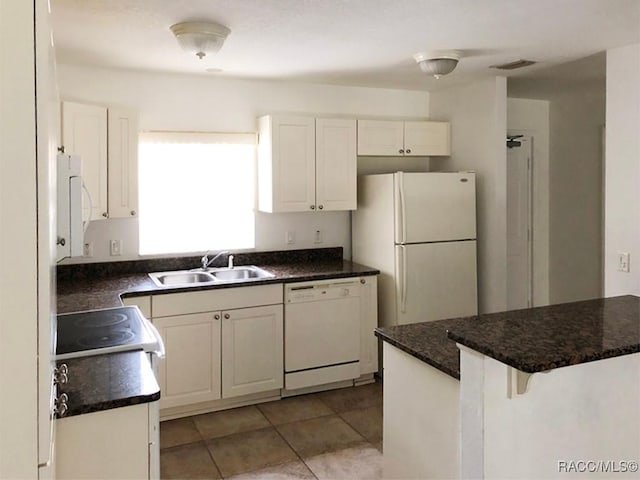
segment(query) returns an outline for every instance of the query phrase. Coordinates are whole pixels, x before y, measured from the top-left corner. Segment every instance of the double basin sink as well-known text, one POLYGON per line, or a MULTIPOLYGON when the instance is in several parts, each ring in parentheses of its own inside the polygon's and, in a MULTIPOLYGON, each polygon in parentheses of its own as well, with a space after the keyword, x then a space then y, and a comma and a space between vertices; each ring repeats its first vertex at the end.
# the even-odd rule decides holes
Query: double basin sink
POLYGON ((156 285, 160 287, 209 285, 226 282, 242 282, 275 277, 274 275, 256 266, 240 266, 231 268, 212 268, 205 270, 199 269, 178 271, 149 273, 149 276, 156 285))

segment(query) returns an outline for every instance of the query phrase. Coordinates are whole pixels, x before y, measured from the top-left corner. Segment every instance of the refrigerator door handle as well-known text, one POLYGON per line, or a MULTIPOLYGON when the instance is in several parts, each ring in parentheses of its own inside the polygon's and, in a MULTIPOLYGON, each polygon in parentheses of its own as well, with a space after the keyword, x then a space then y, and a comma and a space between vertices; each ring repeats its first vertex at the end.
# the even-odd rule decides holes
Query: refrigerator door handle
POLYGON ((400 203, 400 230, 401 236, 400 243, 404 243, 406 240, 406 207, 405 203, 404 180, 402 172, 398 172, 398 180, 400 203))
POLYGON ((406 313, 407 286, 407 261, 406 246, 400 246, 402 258, 400 263, 401 267, 400 277, 401 281, 401 312, 406 313))

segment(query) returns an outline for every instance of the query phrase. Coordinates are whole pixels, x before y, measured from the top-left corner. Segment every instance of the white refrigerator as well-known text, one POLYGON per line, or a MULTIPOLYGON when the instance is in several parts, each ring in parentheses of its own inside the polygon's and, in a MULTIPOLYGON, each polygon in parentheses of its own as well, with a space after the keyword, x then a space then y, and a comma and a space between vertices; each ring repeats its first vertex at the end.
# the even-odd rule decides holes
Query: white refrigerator
POLYGON ((412 173, 398 172, 391 174, 365 175, 358 177, 358 205, 352 216, 352 241, 353 261, 380 269, 378 285, 379 316, 381 326, 388 326, 436 320, 477 314, 476 206, 475 174, 468 172, 444 172, 412 173))

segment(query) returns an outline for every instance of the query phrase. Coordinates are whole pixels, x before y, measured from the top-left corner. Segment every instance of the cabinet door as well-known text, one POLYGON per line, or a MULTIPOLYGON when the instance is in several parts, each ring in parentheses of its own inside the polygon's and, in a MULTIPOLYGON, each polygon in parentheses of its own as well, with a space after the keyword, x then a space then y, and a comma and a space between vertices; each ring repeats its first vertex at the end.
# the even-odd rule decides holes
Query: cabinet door
POLYGON ((108 213, 110 218, 119 217, 131 217, 137 215, 138 202, 138 120, 136 112, 124 109, 109 108, 108 113, 108 213))
POLYGON ((283 384, 283 309, 282 305, 266 306, 231 310, 223 312, 222 328, 222 393, 223 399, 233 397, 282 388, 283 384))
POLYGON ((316 119, 316 202, 318 210, 355 210, 357 203, 357 190, 356 121, 352 119, 316 119))
POLYGON ((364 156, 402 156, 404 151, 403 130, 403 121, 358 120, 358 141, 357 154, 364 156))
MULTIPOLYGON (((66 153, 80 155, 82 163, 82 177, 91 198, 91 219, 102 219, 108 217, 107 189, 107 108, 70 102, 62 102, 62 140, 66 153)), ((89 201, 84 201, 83 206, 84 217, 89 218, 89 201)))
POLYGON ((261 210, 273 212, 290 212, 315 210, 315 119, 307 117, 293 117, 267 116, 260 120, 260 127, 259 166, 259 206, 261 210))
POLYGON ((149 437, 150 404, 146 403, 55 419, 55 479, 141 479, 150 478, 149 437))
POLYGON ((429 156, 450 155, 450 124, 446 122, 416 121, 405 121, 404 135, 405 155, 410 156, 429 156))
POLYGON ((220 385, 220 312, 201 313, 152 319, 163 339, 166 351, 166 358, 160 362, 159 379, 161 390, 161 408, 173 407, 219 399, 221 394, 220 385))
POLYGON ((374 373, 378 371, 378 341, 373 332, 378 325, 377 296, 377 276, 369 276, 361 278, 360 314, 361 316, 361 334, 360 357, 360 374, 374 373))

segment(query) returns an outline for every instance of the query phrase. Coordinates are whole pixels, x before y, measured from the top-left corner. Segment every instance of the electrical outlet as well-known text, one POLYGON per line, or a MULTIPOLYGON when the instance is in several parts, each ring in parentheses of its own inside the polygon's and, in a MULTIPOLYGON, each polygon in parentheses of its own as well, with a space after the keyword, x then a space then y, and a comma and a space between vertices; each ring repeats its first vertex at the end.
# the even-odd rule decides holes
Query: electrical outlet
POLYGON ((122 253, 122 241, 118 239, 114 240, 110 240, 110 252, 111 256, 120 256, 122 253))
POLYGON ((83 257, 93 257, 93 242, 87 242, 83 244, 83 257))
POLYGON ((287 231, 285 236, 285 240, 287 244, 295 244, 296 240, 296 232, 294 231, 287 231))
POLYGON ((625 272, 630 272, 630 254, 627 252, 618 252, 618 271, 625 272))
POLYGON ((322 231, 319 229, 315 231, 314 236, 314 243, 321 243, 323 242, 323 238, 322 231))

